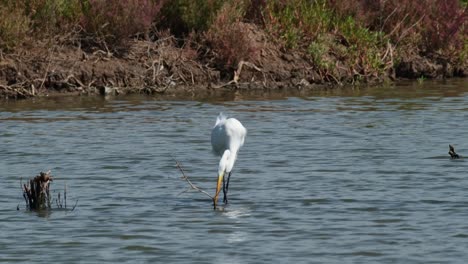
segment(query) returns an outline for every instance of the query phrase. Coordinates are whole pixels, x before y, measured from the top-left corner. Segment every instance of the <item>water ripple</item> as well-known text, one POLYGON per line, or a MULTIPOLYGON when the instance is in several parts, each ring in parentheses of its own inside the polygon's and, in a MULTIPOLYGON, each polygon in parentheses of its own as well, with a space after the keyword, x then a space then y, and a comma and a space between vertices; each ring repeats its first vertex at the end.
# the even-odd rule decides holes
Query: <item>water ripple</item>
POLYGON ((216 263, 462 263, 467 257, 468 180, 466 159, 450 160, 447 153, 449 144, 454 144, 459 153, 468 155, 468 148, 460 137, 467 132, 466 111, 468 92, 466 81, 458 80, 453 83, 441 82, 428 83, 424 88, 407 83, 391 88, 364 88, 352 92, 344 90, 320 91, 300 97, 281 96, 263 100, 258 95, 233 102, 225 102, 221 99, 194 101, 164 101, 157 97, 82 98, 8 102, 0 105, 0 160, 2 187, 0 209, 0 262, 23 263, 102 263, 216 263), (219 158, 212 154, 208 136, 217 114, 221 111, 239 118, 248 129, 249 133, 232 174, 229 191, 230 203, 213 210, 210 198, 194 191, 181 193, 188 188, 172 158, 179 160, 194 183, 213 195, 219 158), (68 204, 79 203, 75 211, 57 210, 37 213, 25 211, 20 188, 20 177, 27 178, 49 168, 57 176, 51 187, 57 191, 67 186, 68 204))

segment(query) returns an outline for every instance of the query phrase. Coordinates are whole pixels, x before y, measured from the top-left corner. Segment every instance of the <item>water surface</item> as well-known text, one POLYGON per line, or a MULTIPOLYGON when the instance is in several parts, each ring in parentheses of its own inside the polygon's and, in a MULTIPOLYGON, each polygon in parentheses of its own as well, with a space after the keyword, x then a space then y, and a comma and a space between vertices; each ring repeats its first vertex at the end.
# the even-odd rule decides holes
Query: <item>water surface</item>
POLYGON ((21 263, 281 263, 464 263, 468 257, 468 161, 448 159, 448 144, 453 144, 459 154, 468 156, 468 81, 456 80, 401 84, 388 87, 341 88, 291 94, 232 94, 223 98, 171 101, 150 97, 89 98, 81 97, 5 101, 0 103, 0 228, 0 262, 21 263), (209 134, 219 111, 238 118, 248 130, 246 144, 241 150, 231 178, 229 205, 214 211, 209 200, 198 192, 181 193, 189 187, 182 179, 173 159, 179 160, 194 183, 210 192, 214 192, 218 158, 211 153, 209 134), (74 211, 30 212, 25 210, 19 181, 49 169, 56 178, 52 186, 57 192, 68 186, 68 204, 79 203, 74 211))

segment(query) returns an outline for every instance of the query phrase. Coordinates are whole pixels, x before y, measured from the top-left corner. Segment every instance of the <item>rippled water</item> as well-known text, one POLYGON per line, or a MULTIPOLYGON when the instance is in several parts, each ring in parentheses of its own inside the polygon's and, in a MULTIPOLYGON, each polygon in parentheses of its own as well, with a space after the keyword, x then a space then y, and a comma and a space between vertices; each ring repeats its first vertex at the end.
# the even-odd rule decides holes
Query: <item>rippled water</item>
POLYGON ((466 263, 468 254, 468 161, 448 159, 448 143, 453 144, 459 154, 468 156, 468 81, 453 80, 448 82, 403 83, 390 87, 336 89, 291 95, 280 94, 228 95, 228 100, 166 101, 148 97, 100 98, 58 98, 0 102, 0 228, 0 262, 85 263, 176 263, 466 263), (193 181, 208 192, 214 193, 218 159, 211 152, 209 135, 217 114, 222 111, 241 120, 248 130, 247 142, 241 151, 231 179, 229 205, 214 212, 210 200, 198 192, 181 193, 189 186, 181 179, 172 157, 180 161, 193 181), (20 177, 27 178, 50 168, 56 178, 51 188, 57 191, 68 185, 68 205, 78 202, 75 211, 29 212, 25 210, 20 188, 20 177))

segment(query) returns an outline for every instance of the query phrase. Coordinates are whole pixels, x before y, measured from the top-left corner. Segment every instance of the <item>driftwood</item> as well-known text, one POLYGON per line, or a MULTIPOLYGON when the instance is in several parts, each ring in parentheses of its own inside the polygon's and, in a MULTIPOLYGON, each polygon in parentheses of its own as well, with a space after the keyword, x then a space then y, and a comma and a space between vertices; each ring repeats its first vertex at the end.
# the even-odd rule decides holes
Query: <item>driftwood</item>
POLYGON ((183 193, 193 190, 197 191, 207 196, 211 199, 213 203, 214 209, 216 209, 216 205, 214 200, 217 195, 213 196, 199 187, 192 183, 187 174, 186 174, 179 161, 175 160, 175 158, 173 158, 176 163, 176 167, 178 168, 182 175, 182 177, 181 178, 186 181, 189 185, 189 188, 181 193, 183 193))
MULTIPOLYGON (((36 177, 32 178, 25 184, 21 184, 22 189, 24 198, 26 203, 26 207, 30 210, 43 210, 52 209, 53 202, 55 201, 57 208, 66 209, 67 207, 67 187, 64 188, 63 197, 59 191, 57 196, 54 200, 51 195, 50 188, 51 182, 53 182, 53 178, 49 170, 48 172, 41 172, 36 177)), ((72 212, 76 206, 78 201, 77 201, 71 210, 72 212)))
POLYGON ((233 84, 237 87, 238 87, 240 78, 240 75, 244 66, 252 68, 259 72, 263 73, 263 81, 262 83, 266 88, 267 82, 264 70, 258 67, 254 64, 250 62, 246 61, 240 61, 237 66, 237 70, 234 71, 234 75, 233 80, 230 81, 226 83, 219 85, 214 85, 210 84, 212 89, 217 89, 232 85, 233 84))

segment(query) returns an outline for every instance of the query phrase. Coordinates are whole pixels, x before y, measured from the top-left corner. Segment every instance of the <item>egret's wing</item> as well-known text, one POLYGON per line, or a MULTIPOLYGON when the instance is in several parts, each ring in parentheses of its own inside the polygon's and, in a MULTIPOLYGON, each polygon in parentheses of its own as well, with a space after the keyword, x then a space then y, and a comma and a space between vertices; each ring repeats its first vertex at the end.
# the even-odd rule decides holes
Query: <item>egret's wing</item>
POLYGON ((226 134, 225 126, 225 122, 219 122, 221 123, 217 123, 211 132, 211 142, 214 153, 218 155, 222 155, 224 151, 228 147, 227 144, 228 138, 226 134))

